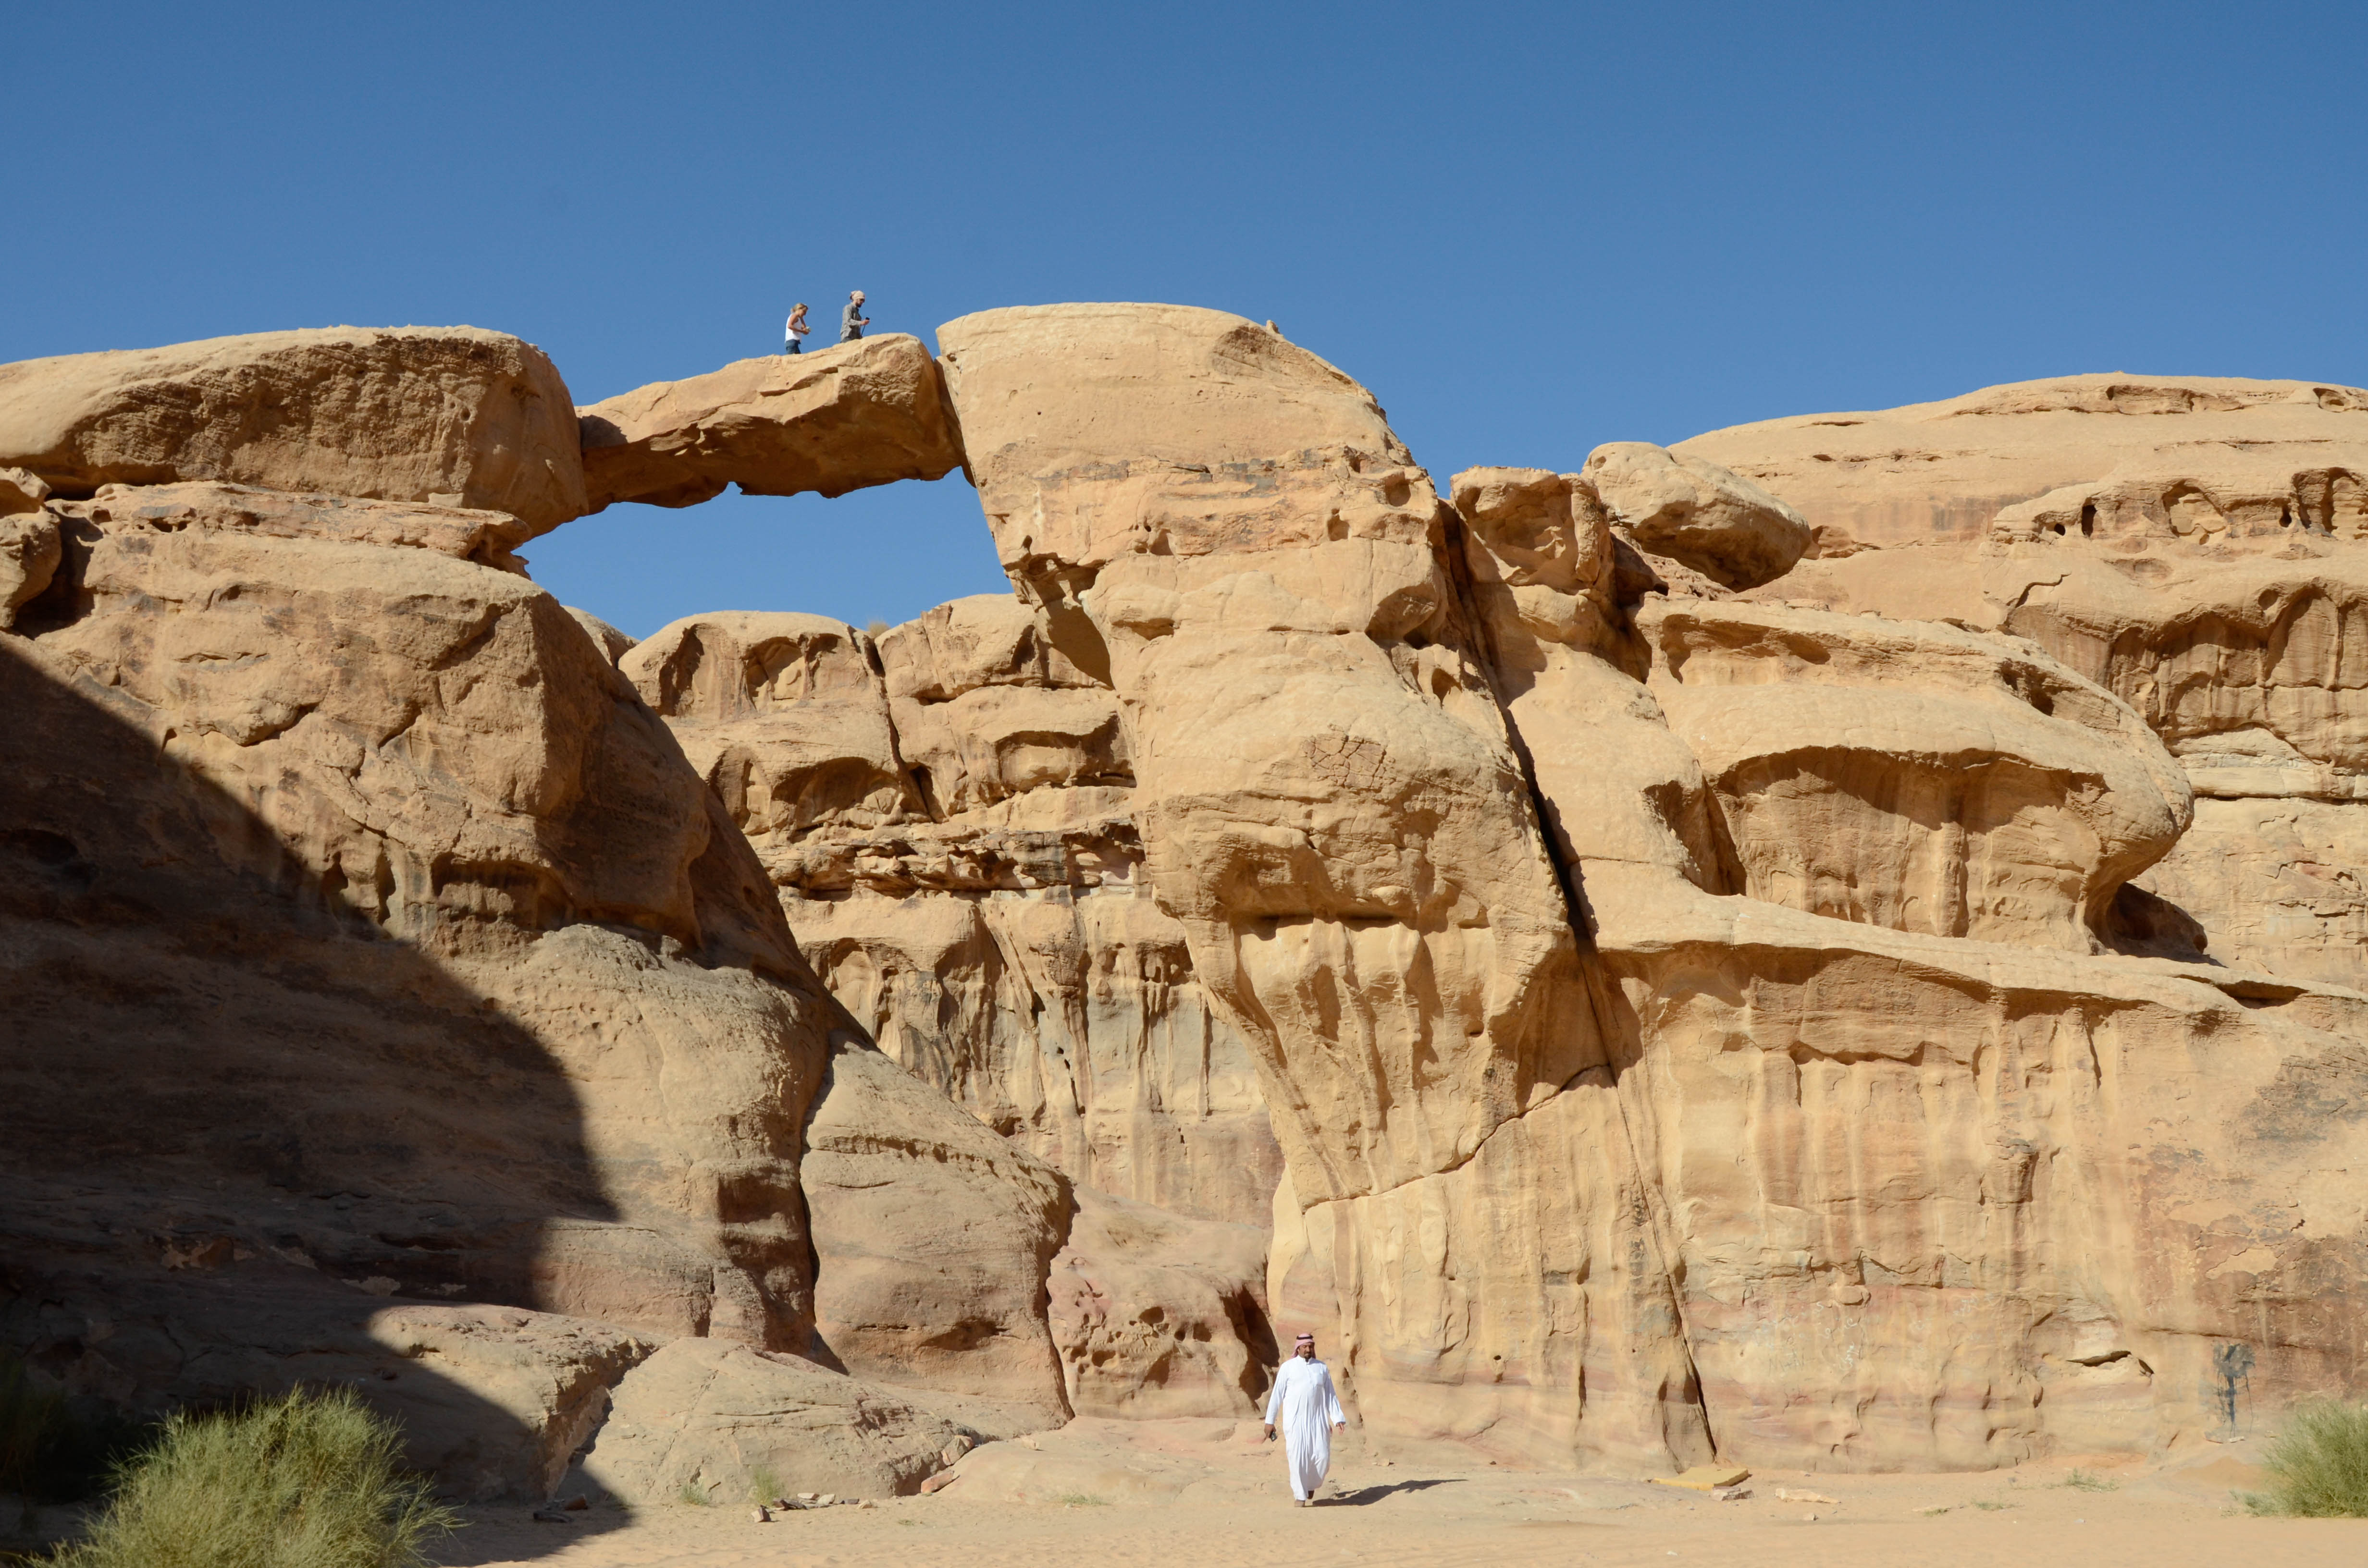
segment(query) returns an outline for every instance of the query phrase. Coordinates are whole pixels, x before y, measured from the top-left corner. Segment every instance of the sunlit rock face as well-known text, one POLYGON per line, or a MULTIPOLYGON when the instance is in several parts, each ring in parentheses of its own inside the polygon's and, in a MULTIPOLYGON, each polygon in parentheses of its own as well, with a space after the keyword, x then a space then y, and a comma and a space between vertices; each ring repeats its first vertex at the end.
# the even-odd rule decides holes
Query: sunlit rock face
POLYGON ((1115 694, 1054 647, 1041 613, 1006 595, 955 600, 877 638, 825 618, 781 613, 703 615, 668 626, 626 655, 624 665, 767 866, 803 949, 841 1003, 894 1060, 1078 1183, 1200 1217, 1264 1224, 1281 1163, 1240 1033, 1208 1006, 1179 926, 1150 898, 1133 809, 1133 777, 1115 694))
POLYGON ((214 481, 273 490, 433 504, 509 514, 520 539, 542 533, 586 510, 584 470, 568 389, 541 350, 507 335, 466 327, 336 328, 230 336, 156 348, 67 356, 0 366, 0 465, 32 472, 61 498, 88 498, 102 485, 214 481))
POLYGON ((1121 705, 1145 874, 1162 909, 1180 924, 1209 998, 1251 1047, 1286 1165, 1268 1289, 1282 1328, 1310 1318, 1338 1328, 1343 1369, 1366 1419, 1398 1431, 1481 1433, 1520 1450, 1694 1457, 1709 1452, 1640 1167, 1623 1133, 1588 972, 1477 637, 1452 548, 1456 523, 1360 387, 1268 329, 1219 312, 1153 306, 1064 306, 988 312, 947 324, 939 340, 964 445, 1006 566, 1079 668, 1107 672, 1121 705))
POLYGON ((700 504, 734 484, 746 494, 785 495, 812 492, 829 496, 905 479, 936 480, 962 464, 961 448, 947 415, 939 369, 917 338, 892 333, 806 354, 750 358, 684 381, 656 382, 577 410, 587 511, 627 501, 674 508, 700 504))
MULTIPOLYGON (((10 688, 0 945, 17 1009, 0 1074, 31 1135, 0 1161, 0 1337, 61 1387, 132 1405, 228 1396, 333 1368, 407 1416, 418 1460, 472 1496, 541 1490, 613 1404, 595 1455, 635 1495, 745 1487, 758 1459, 834 1484, 908 1491, 959 1455, 956 1427, 1009 1435, 1080 1415, 1241 1415, 1284 1332, 1316 1330, 1360 1422, 1560 1464, 1654 1470, 1710 1458, 1827 1469, 1973 1468, 2243 1434, 2305 1393, 2360 1392, 2368 1087, 2360 962, 2358 638, 2363 394, 2310 384, 2074 378, 1902 410, 1599 448, 1580 469, 1474 468, 1439 493, 1360 386, 1266 326, 1181 306, 1080 304, 991 312, 947 324, 934 362, 911 340, 644 389, 583 430, 624 495, 683 505, 727 483, 835 492, 965 461, 1013 585, 879 632, 791 611, 698 614, 638 643, 530 584, 513 549, 575 501, 413 483, 479 462, 430 421, 394 347, 285 347, 317 438, 241 456, 216 345, 158 353, 115 403, 0 473, 0 674, 10 688), (83 472, 95 431, 155 440, 152 469, 83 472), (375 448, 326 414, 348 392, 387 411, 375 448)), ((421 378, 460 402, 524 346, 427 332, 421 378)))

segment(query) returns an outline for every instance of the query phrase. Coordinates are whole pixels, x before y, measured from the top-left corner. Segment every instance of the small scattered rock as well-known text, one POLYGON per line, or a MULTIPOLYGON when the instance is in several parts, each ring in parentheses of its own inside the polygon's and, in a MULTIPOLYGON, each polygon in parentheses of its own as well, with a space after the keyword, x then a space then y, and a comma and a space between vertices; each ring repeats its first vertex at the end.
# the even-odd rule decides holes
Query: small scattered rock
POLYGON ((535 1509, 530 1517, 533 1522, 567 1525, 575 1522, 565 1513, 552 1508, 545 1507, 535 1509))
POLYGON ((922 1481, 919 1491, 922 1495, 932 1494, 946 1488, 961 1479, 960 1473, 952 1471, 942 1471, 922 1481))
POLYGON ((1816 1492, 1800 1489, 1788 1489, 1780 1487, 1774 1490, 1773 1496, 1779 1500, 1793 1502, 1835 1505, 1839 1500, 1816 1492))
POLYGON ((1653 1478, 1652 1483, 1703 1492, 1713 1492, 1720 1488, 1737 1486, 1749 1478, 1750 1472, 1742 1467, 1710 1465, 1696 1465, 1674 1477, 1653 1478))
POLYGON ((582 1494, 578 1494, 567 1499, 558 1506, 564 1511, 575 1512, 586 1511, 590 1506, 588 1495, 582 1494))
POLYGON ((751 1509, 751 1522, 764 1524, 772 1522, 772 1514, 764 1505, 757 1505, 751 1509))
POLYGON ((1732 1501, 1748 1498, 1752 1494, 1748 1487, 1740 1485, 1730 1485, 1713 1488, 1710 1493, 1711 1497, 1717 1501, 1732 1501))

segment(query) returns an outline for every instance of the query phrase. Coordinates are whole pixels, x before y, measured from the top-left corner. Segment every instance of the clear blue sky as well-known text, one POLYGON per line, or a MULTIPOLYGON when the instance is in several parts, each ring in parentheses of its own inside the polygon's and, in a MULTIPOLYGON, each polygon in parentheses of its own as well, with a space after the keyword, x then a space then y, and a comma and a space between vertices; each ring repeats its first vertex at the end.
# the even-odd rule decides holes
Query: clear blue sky
MULTIPOLYGON (((0 360, 301 325, 465 323, 515 332, 549 350, 582 403, 774 349, 793 298, 829 318, 850 286, 870 291, 876 328, 917 331, 981 307, 1070 300, 1168 300, 1268 318, 1374 389, 1417 457, 1440 475, 1482 461, 1574 468, 1601 440, 1662 440, 1776 414, 1890 405, 2044 374, 2110 369, 2368 380, 2368 119, 2359 108, 2368 6, 2139 5, 132 5, 91 0, 10 13, 9 238, 0 256, 0 360)), ((1001 582, 973 494, 959 478, 822 500, 725 497, 689 512, 618 506, 529 546, 538 578, 636 634, 705 608, 799 608, 889 621, 1001 582)))

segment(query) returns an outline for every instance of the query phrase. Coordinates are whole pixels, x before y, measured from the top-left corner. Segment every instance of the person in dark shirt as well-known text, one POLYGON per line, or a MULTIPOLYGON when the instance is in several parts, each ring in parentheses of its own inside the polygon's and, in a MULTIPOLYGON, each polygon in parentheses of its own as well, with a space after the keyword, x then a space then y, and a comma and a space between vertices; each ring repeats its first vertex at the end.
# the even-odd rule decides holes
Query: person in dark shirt
POLYGON ((850 300, 843 312, 841 343, 858 341, 863 336, 862 329, 870 324, 871 319, 860 314, 866 297, 860 289, 850 291, 850 300))

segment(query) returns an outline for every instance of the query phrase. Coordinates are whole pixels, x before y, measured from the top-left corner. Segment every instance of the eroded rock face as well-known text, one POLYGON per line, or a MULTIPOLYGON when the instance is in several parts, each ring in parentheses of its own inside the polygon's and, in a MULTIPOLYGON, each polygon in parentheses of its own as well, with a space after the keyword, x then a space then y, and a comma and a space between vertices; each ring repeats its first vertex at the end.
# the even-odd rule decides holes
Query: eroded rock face
POLYGON ((2192 799, 2184 774, 2133 710, 2037 650, 1932 623, 1903 623, 1741 604, 1676 600, 1645 606, 1636 623, 1654 653, 1650 687, 1676 732, 1702 763, 1747 895, 1819 915, 1942 936, 2091 951, 2120 887, 2168 852, 2190 821, 2192 799))
POLYGON ((2329 449, 2357 451, 2368 439, 2368 392, 2320 382, 2115 375, 2074 376, 1991 387, 1953 399, 1875 412, 1789 416, 1708 433, 1678 444, 1672 451, 1718 462, 1781 496, 1815 525, 1835 525, 1860 541, 1886 547, 1936 539, 1978 540, 1999 510, 2066 485, 2097 481, 2123 466, 2156 472, 2226 466, 2233 450, 2295 471, 2351 468, 2329 449))
POLYGON ((525 575, 524 562, 512 551, 537 530, 507 513, 412 502, 383 502, 203 481, 177 483, 103 485, 88 501, 60 503, 58 515, 167 532, 188 528, 260 539, 315 539, 354 543, 416 548, 525 575))
POLYGON ((759 853, 784 854, 819 827, 871 827, 917 813, 918 801, 898 757, 870 641, 853 628, 824 617, 786 613, 719 612, 673 622, 632 650, 619 665, 654 710, 669 722, 693 766, 715 790, 727 813, 759 853))
MULTIPOLYGON (((400 496, 369 503, 223 476, 60 500, 17 487, 0 764, 0 960, 15 1006, 0 1086, 28 1131, 0 1160, 0 1337, 74 1391, 136 1404, 305 1374, 382 1376, 459 1491, 535 1491, 616 1392, 592 1469, 626 1496, 911 1490, 959 1451, 953 1425, 1015 1432, 1081 1413, 1237 1414, 1258 1392, 1269 1320, 1322 1334, 1360 1421, 1565 1463, 1978 1468, 2050 1453, 2149 1450, 2359 1382, 2368 1147, 2367 996, 2296 977, 2344 965, 2355 790, 2353 470, 2313 419, 2355 416, 2347 392, 2085 380, 1959 399, 1942 431, 1996 430, 2025 481, 1971 545, 1862 548, 1933 494, 1800 517, 1695 456, 1623 443, 1581 472, 1472 470, 1443 504, 1360 387, 1254 323, 1167 306, 1071 306, 989 312, 948 325, 945 380, 1017 597, 956 601, 879 638, 811 615, 701 615, 633 647, 509 571, 518 515, 400 496), (2158 466, 2115 456, 2142 408, 2158 466)), ((774 439, 863 426, 849 375, 805 423, 666 388, 634 460, 691 486, 779 472, 774 439)), ((857 440, 813 488, 867 472, 857 440)))
POLYGON ((1078 1415, 1154 1419, 1190 1416, 1255 1416, 1279 1354, 1264 1301, 1267 1235, 1263 1227, 1190 1219, 1079 1187, 1065 1246, 1053 1261, 1049 1278, 1050 1314, 1070 1404, 1078 1415))
POLYGON ((589 511, 624 501, 678 507, 704 502, 735 483, 745 494, 784 495, 814 491, 827 496, 904 479, 937 480, 963 461, 959 437, 947 415, 938 366, 918 340, 905 335, 885 335, 807 354, 747 359, 687 381, 655 383, 578 410, 589 511))
MULTIPOLYGON (((2349 1279, 2363 1261, 2357 1221, 2324 1208, 2327 1240, 2302 1245, 2252 1217, 2311 1206, 2310 1168, 2351 1157, 2349 1126, 2305 1131, 2282 1109, 2284 1080, 2352 1076, 2351 1053, 2320 1030, 2353 1028, 2361 999, 2177 966, 2095 957, 2100 906, 2178 831, 2182 784, 2130 709, 2022 642, 1950 629, 1682 598, 1635 613, 1640 644, 1622 645, 1617 574, 1538 568, 1589 553, 1488 502, 1500 492, 1460 480, 1474 588, 1507 701, 1611 979, 1616 1093, 1677 1259, 1686 1345, 1723 1457, 1834 1468, 1980 1467, 2027 1453, 2144 1448, 2222 1420, 2207 1396, 2228 1356, 2256 1367, 2260 1397, 2290 1400, 2341 1363, 2357 1328, 2313 1290, 2277 1284, 2323 1267, 2349 1279), (2011 812, 1983 812, 1967 778, 2010 772, 2011 812), (1807 863, 1855 835, 1823 872, 1807 863)), ((1493 1174, 1507 1190, 1569 1158, 1553 1143, 1510 1155, 1493 1174)), ((1554 1249, 1567 1221, 1504 1238, 1503 1256, 1554 1249)), ((1338 1244, 1277 1230, 1276 1267, 1338 1244)))
POLYGON ((1007 597, 959 599, 871 641, 841 622, 794 615, 712 615, 678 622, 636 648, 624 664, 768 865, 802 947, 840 1000, 896 1061, 1072 1178, 1190 1214, 1263 1223, 1281 1166, 1246 1046, 1205 1002, 1180 928, 1147 897, 1131 802, 1132 776, 1114 696, 1054 647, 1042 614, 1007 597))
POLYGON ((2136 709, 2180 762, 2199 801, 2195 823, 2136 891, 2168 899, 2177 923, 2201 926, 2172 948, 2354 988, 2368 983, 2357 934, 2364 909, 2351 863, 2362 722, 2350 695, 2348 622, 2358 618, 2368 485, 2368 393, 2313 383, 2090 378, 1988 390, 1944 403, 1868 415, 1821 415, 1698 437, 1702 449, 1795 492, 1806 510, 1938 540, 1806 563, 1749 596, 1770 602, 1907 618, 1939 618, 2020 633, 2136 709), (1802 442, 1896 443, 1896 455, 1791 472, 1802 442))
MULTIPOLYGON (((1328 1298, 1354 1353, 1341 1363, 1364 1417, 1402 1430, 1478 1432, 1515 1446, 1685 1454, 1707 1450, 1628 1154, 1607 1085, 1586 1074, 1604 1062, 1577 946, 1443 547, 1450 518, 1361 388, 1265 329, 1219 312, 1145 306, 1077 306, 990 312, 940 328, 951 389, 1005 565, 1054 621, 1074 604, 1091 625, 1081 666, 1107 663, 1125 714, 1146 869, 1162 907, 1181 924, 1207 994, 1252 1046, 1290 1174, 1286 1211, 1338 1244, 1284 1290, 1328 1298), (1584 1151, 1546 1204, 1584 1219, 1567 1237, 1576 1273, 1519 1256, 1484 1323, 1426 1311, 1442 1279, 1475 1273, 1495 1235, 1460 1228, 1428 1233, 1417 1266, 1399 1241, 1404 1220, 1484 1179, 1481 1153, 1550 1108, 1580 1129, 1584 1151), (1534 1343, 1533 1377, 1491 1379, 1508 1344, 1534 1343), (1548 1309, 1550 1270, 1572 1294, 1565 1311, 1548 1309), (1615 1357, 1632 1375, 1580 1379, 1615 1357)), ((1508 1195, 1520 1216, 1537 1215, 1543 1194, 1533 1187, 1508 1195)))
POLYGON ((508 335, 469 327, 374 329, 340 327, 211 339, 161 348, 69 356, 0 366, 0 463, 32 471, 63 497, 88 497, 101 486, 211 480, 267 489, 425 503, 510 514, 531 538, 587 509, 572 402, 557 371, 538 348, 508 335))
POLYGON ((11 1341, 63 1383, 143 1407, 199 1393, 223 1343, 242 1344, 254 1301, 310 1279, 288 1331, 297 1343, 347 1332, 390 1299, 516 1304, 645 1332, 803 1348, 813 1324, 809 1250, 798 1169, 803 1122, 839 1013, 800 960, 762 869, 657 720, 557 602, 520 576, 428 551, 93 517, 72 507, 58 579, 0 643, 8 711, 1 793, 6 988, 17 1001, 0 1063, 14 1125, 1 1251, 11 1341))

